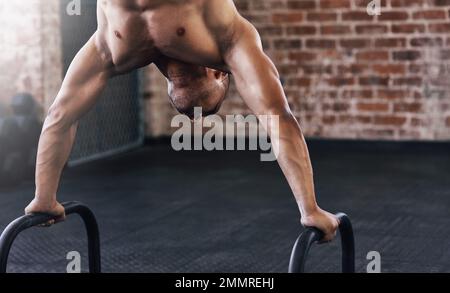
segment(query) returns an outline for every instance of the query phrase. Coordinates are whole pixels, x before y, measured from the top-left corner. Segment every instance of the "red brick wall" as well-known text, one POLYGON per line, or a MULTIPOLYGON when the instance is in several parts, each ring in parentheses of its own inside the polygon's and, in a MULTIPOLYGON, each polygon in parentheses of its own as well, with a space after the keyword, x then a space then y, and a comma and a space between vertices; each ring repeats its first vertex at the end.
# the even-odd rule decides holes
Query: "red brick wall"
MULTIPOLYGON (((374 17, 367 16, 366 6, 371 0, 235 0, 240 10, 260 31, 268 54, 272 57, 284 80, 286 92, 293 110, 307 136, 334 138, 448 140, 450 136, 450 0, 383 0, 382 16, 374 17)), ((62 65, 59 32, 58 0, 29 0, 25 1, 0 1, 0 66, 0 102, 7 101, 12 94, 21 91, 31 92, 46 107, 51 103, 61 82, 62 65)), ((166 135, 171 134, 170 121, 175 113, 168 102, 165 81, 152 67, 144 70, 142 76, 142 94, 145 98, 149 136, 166 135)), ((233 89, 220 114, 233 114, 250 112, 233 89)))
POLYGON ((267 51, 276 64, 283 78, 289 101, 307 136, 339 138, 388 139, 407 140, 411 139, 430 140, 450 139, 450 0, 382 0, 382 14, 378 16, 369 16, 366 11, 369 0, 236 0, 239 9, 260 31, 267 51))

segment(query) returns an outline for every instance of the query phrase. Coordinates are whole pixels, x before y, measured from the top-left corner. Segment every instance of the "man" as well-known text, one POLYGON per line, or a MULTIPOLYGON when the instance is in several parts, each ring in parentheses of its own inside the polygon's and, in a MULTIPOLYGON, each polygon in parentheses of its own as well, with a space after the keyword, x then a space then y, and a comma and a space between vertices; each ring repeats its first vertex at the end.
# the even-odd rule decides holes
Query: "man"
POLYGON ((230 73, 234 76, 238 91, 255 115, 277 115, 279 119, 279 141, 273 143, 278 149, 278 161, 290 185, 299 206, 303 225, 316 227, 325 233, 324 241, 331 241, 335 236, 339 221, 333 215, 319 208, 315 199, 312 169, 306 144, 299 125, 290 110, 276 68, 263 51, 260 38, 254 27, 239 15, 232 0, 98 0, 98 30, 73 60, 61 89, 46 118, 39 145, 36 176, 36 197, 26 209, 26 213, 40 212, 55 215, 57 221, 64 219, 64 209, 57 201, 56 195, 62 170, 70 154, 77 130, 78 120, 91 109, 110 78, 153 63, 157 65, 168 81, 170 97, 174 106, 181 112, 193 116, 193 107, 202 107, 208 115, 214 113, 219 109, 228 87, 230 73))

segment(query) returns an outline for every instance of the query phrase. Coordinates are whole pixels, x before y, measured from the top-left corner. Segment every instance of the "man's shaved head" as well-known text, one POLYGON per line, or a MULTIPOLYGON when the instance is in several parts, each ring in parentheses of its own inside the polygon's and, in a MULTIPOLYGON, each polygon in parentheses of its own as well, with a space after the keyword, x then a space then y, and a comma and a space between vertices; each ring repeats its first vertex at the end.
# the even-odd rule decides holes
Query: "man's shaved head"
POLYGON ((207 68, 204 68, 200 71, 194 71, 176 76, 169 77, 169 88, 168 92, 173 105, 180 113, 188 115, 190 118, 194 118, 194 107, 202 107, 204 116, 212 115, 218 112, 226 96, 230 83, 230 79, 228 74, 215 70, 207 68))

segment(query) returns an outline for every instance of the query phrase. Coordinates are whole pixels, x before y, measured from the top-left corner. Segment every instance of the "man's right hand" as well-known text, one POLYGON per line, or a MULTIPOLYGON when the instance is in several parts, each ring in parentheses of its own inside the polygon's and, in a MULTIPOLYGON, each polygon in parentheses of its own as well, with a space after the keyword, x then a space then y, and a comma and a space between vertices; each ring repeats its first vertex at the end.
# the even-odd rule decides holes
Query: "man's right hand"
POLYGON ((302 224, 306 227, 314 227, 320 230, 324 233, 324 237, 320 243, 324 243, 332 241, 335 237, 338 229, 339 229, 339 221, 336 216, 319 208, 318 207, 316 211, 306 216, 302 217, 302 224))
POLYGON ((56 218, 41 226, 50 226, 56 223, 61 222, 65 220, 65 210, 63 206, 55 200, 51 201, 45 201, 39 200, 35 198, 25 209, 25 214, 41 213, 50 215, 56 218))

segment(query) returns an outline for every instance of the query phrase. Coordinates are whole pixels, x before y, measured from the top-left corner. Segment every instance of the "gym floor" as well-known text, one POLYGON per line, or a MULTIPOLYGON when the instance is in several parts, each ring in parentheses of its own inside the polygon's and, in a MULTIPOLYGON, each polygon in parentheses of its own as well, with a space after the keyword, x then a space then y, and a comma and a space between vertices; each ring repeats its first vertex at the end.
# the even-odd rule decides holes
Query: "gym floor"
MULTIPOLYGON (((66 170, 59 195, 61 201, 82 201, 92 208, 96 215, 101 230, 103 272, 286 272, 292 247, 302 229, 299 223, 299 213, 288 186, 276 163, 260 163, 258 152, 174 152, 168 145, 153 143, 136 151, 66 170)), ((320 204, 328 210, 346 212, 352 219, 355 231, 357 272, 366 272, 366 257, 369 251, 380 251, 382 272, 450 272, 450 158, 448 144, 309 141, 309 145, 315 170, 316 189, 320 204)), ((83 269, 87 270, 87 244, 81 220, 75 216, 68 218, 67 222, 50 228, 34 228, 21 234, 14 244, 9 261, 8 272, 64 272, 67 264, 66 256, 69 251, 79 251, 83 257, 83 269)), ((33 196, 34 187, 31 181, 16 189, 0 191, 0 229, 22 214, 22 210, 33 196)), ((314 247, 308 260, 307 272, 340 272, 339 245, 336 241, 331 244, 314 247)))

